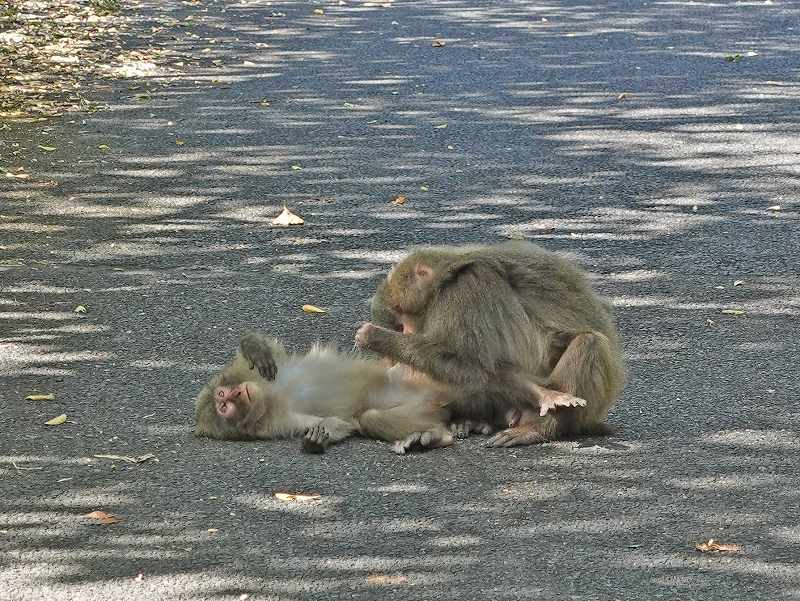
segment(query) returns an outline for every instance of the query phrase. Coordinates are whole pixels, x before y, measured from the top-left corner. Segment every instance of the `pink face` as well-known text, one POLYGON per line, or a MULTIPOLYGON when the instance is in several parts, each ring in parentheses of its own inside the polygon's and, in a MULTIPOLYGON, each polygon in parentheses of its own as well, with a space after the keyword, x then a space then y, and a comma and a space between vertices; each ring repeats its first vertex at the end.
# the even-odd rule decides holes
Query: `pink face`
POLYGON ((243 401, 248 404, 250 403, 250 396, 246 381, 238 385, 230 387, 226 386, 218 386, 215 390, 214 395, 216 412, 221 417, 227 419, 235 418, 240 408, 236 403, 243 401))

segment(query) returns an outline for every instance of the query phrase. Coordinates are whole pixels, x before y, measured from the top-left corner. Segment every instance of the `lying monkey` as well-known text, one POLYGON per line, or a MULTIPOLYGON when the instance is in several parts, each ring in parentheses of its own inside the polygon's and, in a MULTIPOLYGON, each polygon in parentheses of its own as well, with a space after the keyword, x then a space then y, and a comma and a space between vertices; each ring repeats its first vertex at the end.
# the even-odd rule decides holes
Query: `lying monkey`
POLYGON ((378 362, 339 353, 331 349, 316 347, 305 354, 289 354, 278 341, 258 333, 248 333, 241 340, 238 352, 222 372, 213 376, 200 392, 196 401, 196 435, 228 440, 269 439, 304 435, 303 448, 308 452, 324 452, 325 448, 356 433, 394 443, 393 450, 400 455, 414 449, 448 446, 454 441, 446 426, 451 390, 428 379, 413 380, 402 377, 402 371, 387 369, 378 362))

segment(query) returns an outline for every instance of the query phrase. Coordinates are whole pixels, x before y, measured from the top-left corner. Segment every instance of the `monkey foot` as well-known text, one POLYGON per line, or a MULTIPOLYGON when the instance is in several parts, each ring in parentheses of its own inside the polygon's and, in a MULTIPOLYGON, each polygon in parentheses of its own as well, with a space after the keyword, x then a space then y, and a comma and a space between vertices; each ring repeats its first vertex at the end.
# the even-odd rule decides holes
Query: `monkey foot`
POLYGON ((549 440, 535 429, 524 427, 505 429, 498 433, 488 440, 486 444, 487 447, 507 447, 540 444, 549 440))
POLYGON ((540 402, 540 416, 544 416, 554 409, 566 407, 583 407, 587 404, 586 400, 563 392, 546 389, 543 389, 540 402))
POLYGON ((485 422, 473 422, 469 420, 466 420, 450 424, 450 432, 458 439, 467 439, 471 433, 475 433, 483 435, 487 435, 493 432, 492 426, 485 422))
POLYGON ((431 430, 423 432, 415 432, 404 439, 393 442, 392 450, 396 453, 402 455, 412 451, 429 449, 443 447, 452 445, 454 441, 452 434, 445 430, 431 430))

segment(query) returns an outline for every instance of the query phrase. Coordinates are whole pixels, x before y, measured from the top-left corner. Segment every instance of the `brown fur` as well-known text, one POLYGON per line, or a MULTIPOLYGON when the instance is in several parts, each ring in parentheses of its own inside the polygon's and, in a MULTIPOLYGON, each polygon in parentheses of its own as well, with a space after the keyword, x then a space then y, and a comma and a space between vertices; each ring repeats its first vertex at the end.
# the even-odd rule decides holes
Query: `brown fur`
POLYGON ((593 291, 583 271, 568 261, 531 243, 514 242, 491 246, 442 247, 417 250, 395 266, 373 299, 373 317, 376 323, 363 325, 357 337, 361 347, 407 365, 438 381, 470 391, 450 406, 454 418, 485 419, 498 423, 510 408, 523 412, 516 428, 502 432, 489 442, 493 445, 529 444, 564 436, 601 431, 608 412, 624 385, 624 369, 620 343, 610 306, 593 291), (543 416, 537 414, 543 391, 537 387, 586 399, 586 407, 564 407, 543 416), (397 332, 402 322, 415 325, 406 335, 397 332))

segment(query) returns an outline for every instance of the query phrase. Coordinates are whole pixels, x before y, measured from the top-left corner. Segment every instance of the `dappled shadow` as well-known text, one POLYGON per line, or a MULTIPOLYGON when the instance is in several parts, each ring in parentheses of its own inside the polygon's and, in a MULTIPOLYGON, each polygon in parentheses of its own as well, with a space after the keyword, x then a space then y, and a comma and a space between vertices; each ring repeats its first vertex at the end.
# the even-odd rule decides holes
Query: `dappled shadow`
POLYGON ((395 6, 350 2, 315 15, 308 3, 162 3, 157 14, 181 22, 156 33, 173 55, 169 79, 115 84, 106 112, 36 131, 12 125, 0 132, 4 170, 25 166, 31 180, 5 179, 0 224, 0 373, 3 377, 0 452, 3 497, 0 590, 21 580, 56 594, 74 595, 100 584, 113 595, 159 596, 167 586, 188 598, 263 593, 282 599, 391 595, 404 598, 539 597, 619 598, 620 592, 723 596, 800 590, 793 564, 798 554, 796 451, 800 414, 793 408, 800 302, 796 276, 800 178, 796 7, 778 4, 715 6, 687 3, 542 5, 453 1, 395 6), (227 444, 191 438, 192 396, 248 327, 268 329, 297 350, 320 338, 348 347, 377 277, 411 245, 530 238, 591 268, 598 286, 616 304, 630 365, 630 384, 611 418, 621 433, 611 440, 568 442, 505 452, 486 452, 476 440, 417 457, 396 458, 381 444, 358 440, 317 459, 299 455, 296 443, 227 444), (692 544, 711 537, 745 544, 745 554, 728 558, 697 555, 692 544), (273 490, 319 490, 323 500, 306 505, 283 504, 273 490), (305 218, 305 226, 281 230, 269 224, 285 203, 305 218), (111 510, 125 520, 111 527, 90 526, 79 515, 95 509, 111 510), (95 454, 140 455, 153 452, 160 462, 113 466, 95 454), (23 401, 30 392, 55 392, 56 401, 23 401), (306 302, 330 309, 323 317, 301 313, 306 302), (67 412, 67 424, 47 429, 45 419, 67 412), (401 207, 389 203, 399 193, 409 198, 401 207))

